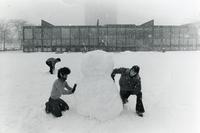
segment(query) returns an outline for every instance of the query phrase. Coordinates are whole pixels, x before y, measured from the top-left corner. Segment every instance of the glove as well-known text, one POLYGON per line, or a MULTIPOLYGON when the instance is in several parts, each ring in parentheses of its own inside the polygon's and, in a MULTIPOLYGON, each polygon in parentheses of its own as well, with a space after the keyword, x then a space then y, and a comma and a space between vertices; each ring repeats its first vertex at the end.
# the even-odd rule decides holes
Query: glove
POLYGON ((114 76, 115 78, 115 74, 111 74, 111 79, 112 77, 113 81, 115 81, 114 76))
POLYGON ((74 93, 76 89, 77 84, 74 84, 72 91, 72 93, 74 93))

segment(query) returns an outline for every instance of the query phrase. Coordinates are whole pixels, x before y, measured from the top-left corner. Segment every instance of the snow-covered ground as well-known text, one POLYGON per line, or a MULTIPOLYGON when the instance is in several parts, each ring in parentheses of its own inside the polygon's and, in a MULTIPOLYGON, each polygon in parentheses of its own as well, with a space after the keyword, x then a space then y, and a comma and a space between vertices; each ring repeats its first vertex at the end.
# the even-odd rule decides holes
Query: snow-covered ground
POLYGON ((65 66, 69 67, 72 71, 68 78, 68 81, 71 86, 80 79, 80 66, 84 53, 66 53, 60 54, 50 53, 46 53, 0 52, 0 133, 114 133, 172 133, 196 133, 200 132, 200 128, 198 124, 200 121, 200 105, 198 102, 200 99, 200 52, 183 52, 167 52, 163 53, 157 52, 132 52, 110 53, 114 59, 115 67, 130 67, 135 64, 139 65, 141 68, 140 74, 142 81, 143 100, 146 111, 143 118, 139 117, 135 114, 135 96, 131 96, 129 99, 129 103, 125 105, 124 109, 120 115, 114 119, 102 122, 97 120, 79 115, 76 111, 74 95, 66 95, 62 97, 70 106, 70 111, 64 112, 62 118, 55 118, 51 115, 44 112, 44 104, 49 97, 53 82, 56 78, 57 74, 51 75, 48 72, 48 68, 45 63, 45 60, 50 57, 60 57, 62 61, 56 65, 56 69, 65 66))

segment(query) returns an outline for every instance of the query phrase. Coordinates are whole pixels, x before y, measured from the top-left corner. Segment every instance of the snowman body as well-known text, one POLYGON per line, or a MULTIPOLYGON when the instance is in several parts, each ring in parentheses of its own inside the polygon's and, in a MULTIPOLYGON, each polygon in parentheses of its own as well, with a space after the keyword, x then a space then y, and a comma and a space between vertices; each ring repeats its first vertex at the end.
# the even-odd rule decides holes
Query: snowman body
POLYGON ((78 113, 82 115, 90 117, 95 118, 102 121, 107 120, 114 118, 120 114, 123 108, 122 102, 120 97, 119 92, 115 83, 112 79, 111 76, 112 71, 114 67, 114 63, 112 57, 107 53, 103 51, 94 51, 86 53, 86 54, 82 62, 81 68, 82 76, 82 77, 78 83, 77 89, 75 93, 76 103, 76 108, 78 113))

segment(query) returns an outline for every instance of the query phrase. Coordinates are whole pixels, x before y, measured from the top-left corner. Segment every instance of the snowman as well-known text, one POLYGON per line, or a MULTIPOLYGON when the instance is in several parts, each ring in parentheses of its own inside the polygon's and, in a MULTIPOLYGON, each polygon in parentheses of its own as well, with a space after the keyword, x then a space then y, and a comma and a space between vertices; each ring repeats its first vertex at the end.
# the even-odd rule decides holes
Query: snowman
POLYGON ((77 112, 82 115, 87 116, 91 118, 95 118, 101 121, 112 119, 118 116, 121 112, 123 108, 122 102, 116 85, 113 80, 112 81, 111 75, 114 65, 114 63, 112 57, 108 53, 103 51, 97 50, 98 51, 93 51, 86 53, 86 54, 83 58, 81 66, 81 70, 82 76, 79 82, 78 83, 77 89, 75 95, 77 112))

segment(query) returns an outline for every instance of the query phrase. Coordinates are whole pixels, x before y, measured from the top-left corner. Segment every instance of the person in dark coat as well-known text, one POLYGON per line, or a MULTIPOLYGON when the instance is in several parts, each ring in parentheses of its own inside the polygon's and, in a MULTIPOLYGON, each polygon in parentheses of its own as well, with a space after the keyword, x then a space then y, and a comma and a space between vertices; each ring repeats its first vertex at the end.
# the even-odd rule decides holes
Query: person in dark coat
POLYGON ((49 67, 50 69, 49 71, 52 75, 53 73, 53 72, 55 69, 55 64, 61 61, 61 59, 59 58, 55 58, 51 57, 53 58, 48 58, 46 61, 46 63, 49 67))
POLYGON ((57 77, 59 78, 54 81, 52 89, 50 98, 49 98, 48 102, 45 103, 46 107, 45 109, 46 113, 51 113, 56 117, 61 117, 62 115, 62 111, 68 110, 69 108, 68 104, 60 98, 62 94, 63 95, 66 95, 73 94, 76 88, 76 84, 74 84, 73 88, 70 87, 66 81, 67 77, 70 73, 70 69, 66 67, 65 67, 58 69, 58 74, 57 77), (65 89, 66 88, 68 89, 65 89))
POLYGON ((142 100, 141 83, 141 79, 139 75, 139 70, 140 70, 139 66, 136 65, 131 68, 132 69, 126 68, 118 68, 114 69, 111 75, 112 79, 115 80, 114 78, 116 74, 121 74, 120 81, 119 79, 120 90, 120 94, 123 104, 127 103, 130 95, 136 95, 137 99, 136 100, 136 112, 139 116, 143 116, 144 111, 145 112, 142 100))

